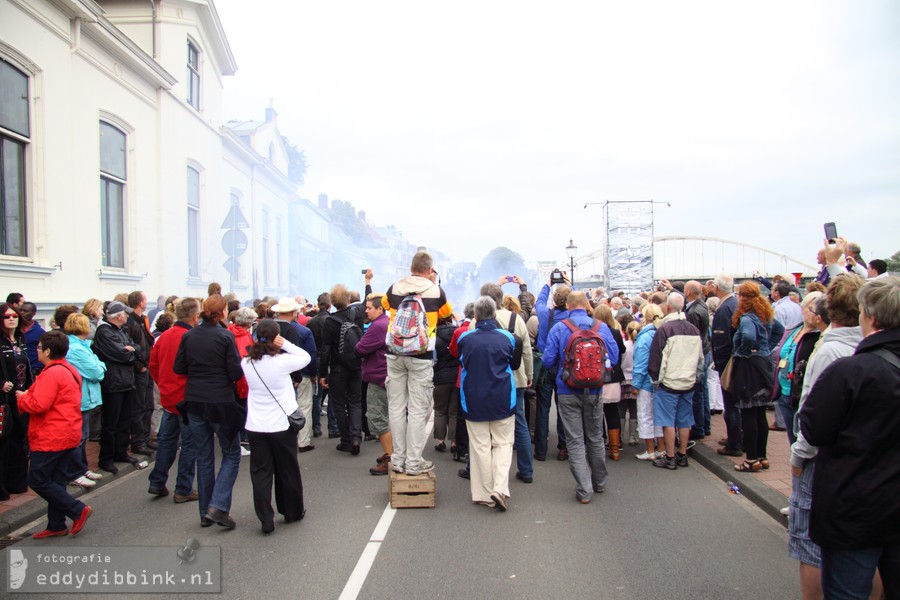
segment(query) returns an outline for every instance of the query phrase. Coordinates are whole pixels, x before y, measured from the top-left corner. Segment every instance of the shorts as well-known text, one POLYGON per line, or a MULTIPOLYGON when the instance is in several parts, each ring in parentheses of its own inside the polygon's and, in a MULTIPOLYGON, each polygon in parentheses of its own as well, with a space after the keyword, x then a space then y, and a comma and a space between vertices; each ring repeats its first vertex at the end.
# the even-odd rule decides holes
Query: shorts
POLYGON ((366 417, 368 421, 370 433, 375 436, 379 437, 390 430, 388 414, 388 404, 387 393, 385 388, 375 383, 369 383, 367 387, 366 401, 367 405, 366 417))
POLYGON ((688 428, 694 425, 693 411, 692 406, 693 390, 681 392, 671 392, 661 388, 653 393, 653 409, 654 425, 660 427, 688 428))
POLYGON ((822 565, 822 555, 820 546, 811 540, 809 530, 811 510, 811 496, 814 467, 814 462, 807 459, 800 477, 792 477, 792 492, 789 504, 789 532, 788 556, 805 564, 821 569, 822 565))

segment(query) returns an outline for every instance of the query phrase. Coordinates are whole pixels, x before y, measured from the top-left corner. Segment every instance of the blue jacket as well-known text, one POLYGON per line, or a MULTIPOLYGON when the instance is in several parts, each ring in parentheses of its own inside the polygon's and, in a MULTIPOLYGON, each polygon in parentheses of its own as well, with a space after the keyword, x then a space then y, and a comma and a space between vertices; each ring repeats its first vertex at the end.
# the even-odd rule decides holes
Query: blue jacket
POLYGON ((652 343, 657 331, 656 325, 650 324, 643 327, 639 332, 634 344, 634 363, 632 377, 632 386, 636 389, 652 392, 653 390, 652 381, 649 375, 649 360, 652 343))
MULTIPOLYGON (((543 367, 556 371, 557 394, 582 394, 586 390, 569 388, 562 379, 560 366, 563 362, 568 341, 572 333, 565 323, 556 323, 549 332, 543 354, 543 367)), ((600 322, 599 334, 606 345, 607 357, 612 365, 619 362, 619 348, 607 324, 600 322)), ((576 309, 567 312, 567 317, 584 330, 590 328, 593 320, 584 309, 576 309)), ((602 387, 588 390, 590 395, 598 395, 602 387)))
POLYGON ((73 335, 69 335, 69 348, 66 359, 78 372, 82 378, 81 391, 82 389, 81 406, 81 412, 90 410, 102 404, 100 381, 104 378, 107 368, 106 364, 92 351, 90 341, 81 339, 73 335))
POLYGON ((516 402, 516 390, 513 371, 509 364, 513 354, 515 343, 512 333, 498 327, 496 320, 489 319, 476 322, 476 328, 465 332, 458 338, 459 360, 461 365, 460 388, 461 405, 467 420, 479 422, 502 420, 515 414, 516 402))
POLYGON ((559 323, 569 317, 569 312, 561 307, 556 307, 553 313, 553 324, 548 323, 551 309, 547 307, 550 291, 550 286, 545 284, 541 290, 535 302, 535 309, 538 320, 538 334, 536 344, 538 349, 543 353, 549 332, 555 324, 559 323))
POLYGON ((733 356, 748 357, 753 355, 768 356, 779 343, 784 333, 784 326, 776 319, 764 325, 761 320, 756 314, 751 312, 743 314, 740 319, 738 327, 733 336, 733 356))

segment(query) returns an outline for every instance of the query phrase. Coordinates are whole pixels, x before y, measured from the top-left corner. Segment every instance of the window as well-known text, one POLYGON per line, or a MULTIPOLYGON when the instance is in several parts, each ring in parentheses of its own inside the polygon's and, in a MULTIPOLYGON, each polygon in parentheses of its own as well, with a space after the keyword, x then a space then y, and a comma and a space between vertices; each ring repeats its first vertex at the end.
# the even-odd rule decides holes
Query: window
POLYGON ((269 286, 269 212, 268 208, 262 208, 262 260, 263 282, 265 286, 269 286))
POLYGON ((188 41, 187 45, 188 51, 188 58, 187 62, 188 72, 188 95, 187 99, 188 103, 196 109, 200 111, 200 73, 199 50, 192 42, 188 41))
POLYGON ((199 225, 200 203, 200 173, 195 169, 191 167, 187 167, 187 216, 188 250, 188 263, 189 277, 195 278, 200 276, 199 261, 199 225))
POLYGON ((4 60, 0 59, 0 255, 27 256, 25 166, 26 150, 30 140, 29 109, 29 80, 28 76, 4 60))
POLYGON ((282 269, 283 265, 282 252, 282 228, 281 226, 282 220, 280 216, 276 216, 275 222, 276 232, 275 242, 276 262, 277 269, 276 278, 277 286, 282 287, 282 269))
POLYGON ((124 193, 126 181, 126 134, 109 123, 100 121, 100 159, 102 266, 124 268, 124 193))

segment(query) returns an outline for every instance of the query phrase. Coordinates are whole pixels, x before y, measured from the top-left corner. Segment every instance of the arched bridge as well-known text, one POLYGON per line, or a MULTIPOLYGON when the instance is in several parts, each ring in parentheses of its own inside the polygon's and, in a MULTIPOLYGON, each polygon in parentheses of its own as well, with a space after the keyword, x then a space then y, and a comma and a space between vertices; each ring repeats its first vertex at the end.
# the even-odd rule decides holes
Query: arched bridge
MULTIPOLYGON (((806 276, 816 274, 819 267, 775 251, 751 244, 714 237, 679 236, 655 236, 654 241, 654 277, 677 279, 708 279, 719 273, 729 273, 738 278, 750 278, 755 269, 765 274, 802 272, 806 276)), ((576 280, 580 280, 604 273, 605 248, 575 258, 576 280)))

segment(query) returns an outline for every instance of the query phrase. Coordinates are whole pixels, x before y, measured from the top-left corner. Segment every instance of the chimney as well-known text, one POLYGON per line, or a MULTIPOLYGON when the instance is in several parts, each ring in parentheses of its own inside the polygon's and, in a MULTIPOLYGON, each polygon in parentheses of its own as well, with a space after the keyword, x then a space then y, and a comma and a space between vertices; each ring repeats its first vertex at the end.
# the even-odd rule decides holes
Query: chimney
POLYGON ((329 206, 328 194, 319 194, 318 199, 318 208, 322 210, 328 210, 329 206))
POLYGON ((277 113, 273 107, 270 106, 265 109, 265 122, 271 122, 275 120, 277 116, 277 113))
POLYGON ((360 210, 359 212, 358 210, 358 219, 363 222, 366 222, 366 213, 364 210, 360 210))

